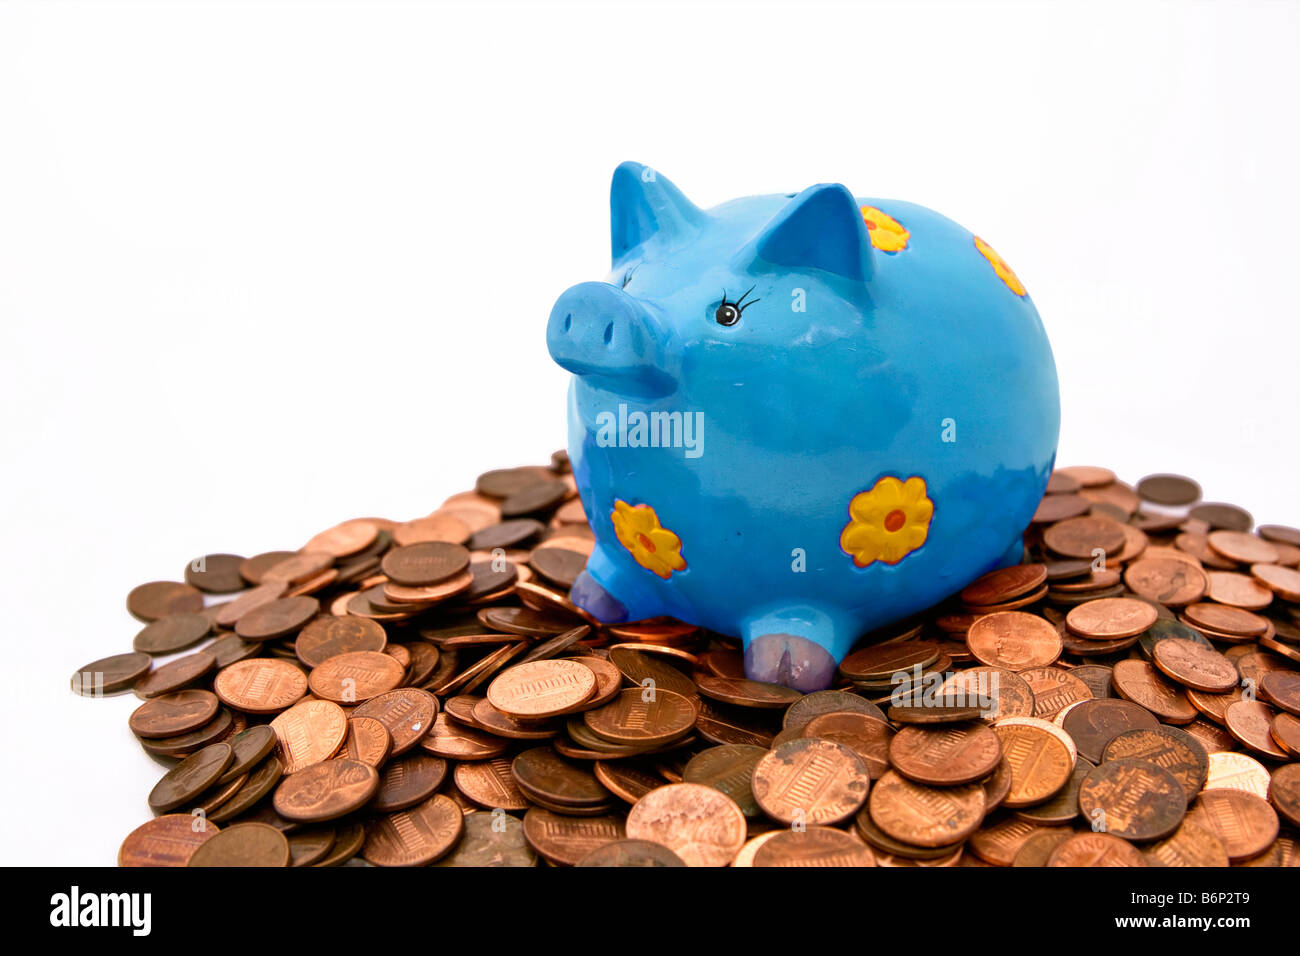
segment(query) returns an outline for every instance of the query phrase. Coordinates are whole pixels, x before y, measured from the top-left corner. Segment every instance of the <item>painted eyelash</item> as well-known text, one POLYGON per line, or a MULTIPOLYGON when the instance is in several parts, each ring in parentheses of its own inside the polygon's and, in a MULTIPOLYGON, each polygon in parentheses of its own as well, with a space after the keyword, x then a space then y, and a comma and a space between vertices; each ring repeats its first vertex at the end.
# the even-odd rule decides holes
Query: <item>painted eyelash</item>
POLYGON ((726 290, 723 290, 723 298, 720 307, 730 305, 737 309, 737 313, 743 315, 743 311, 750 306, 762 300, 760 298, 756 298, 748 302, 743 301, 753 291, 756 286, 751 286, 749 290, 742 294, 736 302, 731 302, 728 300, 726 290))

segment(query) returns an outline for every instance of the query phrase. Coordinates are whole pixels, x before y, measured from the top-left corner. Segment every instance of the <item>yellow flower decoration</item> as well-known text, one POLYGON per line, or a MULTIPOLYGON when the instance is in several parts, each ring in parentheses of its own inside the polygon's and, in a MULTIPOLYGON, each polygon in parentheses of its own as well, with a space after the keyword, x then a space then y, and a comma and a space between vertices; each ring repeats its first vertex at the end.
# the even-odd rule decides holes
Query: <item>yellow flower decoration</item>
POLYGON ((686 562, 681 555, 681 542, 677 535, 661 526, 657 515, 653 508, 644 504, 632 506, 621 500, 616 500, 614 510, 610 515, 618 540, 641 566, 664 579, 668 579, 673 571, 680 571, 686 568, 686 562))
POLYGON ((996 273, 1014 293, 1020 296, 1026 295, 1026 290, 1024 286, 1009 266, 995 250, 976 235, 974 242, 977 248, 990 263, 996 273))
POLYGON ((895 219, 878 208, 870 206, 862 206, 861 211, 873 247, 885 252, 897 252, 906 248, 910 237, 910 232, 895 219))
POLYGON ((933 503, 926 495, 925 480, 914 475, 903 482, 891 475, 880 479, 871 490, 858 493, 849 504, 850 520, 841 534, 840 543, 842 550, 853 556, 856 567, 864 567, 877 560, 893 566, 925 543, 933 511, 933 503))

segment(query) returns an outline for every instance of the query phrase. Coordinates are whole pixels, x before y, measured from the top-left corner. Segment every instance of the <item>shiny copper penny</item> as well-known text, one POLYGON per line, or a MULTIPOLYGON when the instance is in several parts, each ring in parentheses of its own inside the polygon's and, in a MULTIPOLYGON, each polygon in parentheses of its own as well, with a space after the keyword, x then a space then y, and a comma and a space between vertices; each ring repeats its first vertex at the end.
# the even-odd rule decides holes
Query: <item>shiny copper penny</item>
POLYGON ((1089 821, 1114 836, 1130 840, 1147 841, 1162 839, 1177 830, 1186 811, 1187 796, 1183 787, 1171 773, 1150 762, 1128 758, 1118 758, 1103 763, 1089 772, 1079 790, 1078 800, 1080 813, 1089 821))
POLYGON ((128 722, 131 731, 139 737, 148 738, 164 738, 186 733, 202 727, 216 716, 219 703, 215 695, 205 690, 189 689, 153 698, 145 702, 130 715, 128 722))
POLYGON ((253 658, 231 664, 217 673, 213 686, 215 693, 229 707, 250 713, 265 714, 276 713, 289 707, 303 697, 308 689, 307 675, 298 667, 289 662, 272 658, 253 658))
POLYGON ((311 538, 302 548, 302 552, 329 554, 335 558, 348 557, 366 549, 375 541, 380 529, 374 522, 363 519, 352 519, 321 532, 311 538))
POLYGON ((421 739, 430 732, 438 710, 437 698, 428 692, 417 688, 404 687, 375 696, 358 706, 353 712, 352 717, 367 717, 376 719, 384 726, 392 740, 391 756, 397 756, 405 753, 418 745, 421 739))
POLYGON ((627 760, 609 760, 597 759, 594 764, 593 770, 596 777, 606 789, 626 803, 633 804, 644 795, 652 790, 664 785, 665 781, 663 777, 627 760))
POLYGON ((218 826, 201 816, 183 813, 158 816, 139 826, 128 835, 119 849, 117 862, 120 867, 185 867, 197 849, 220 831, 218 826))
POLYGON ((979 826, 984 816, 985 800, 983 788, 976 784, 939 788, 915 783, 890 770, 872 788, 869 804, 870 819, 889 836, 906 844, 923 847, 946 847, 959 842, 972 834, 979 826))
POLYGON ((890 745, 895 733, 894 729, 883 719, 862 712, 832 712, 815 717, 799 730, 804 737, 825 739, 844 745, 858 755, 866 766, 871 779, 878 779, 890 768, 890 745))
POLYGON ((1188 817, 1192 822, 1216 836, 1222 844, 1230 860, 1236 862, 1258 855, 1268 849, 1278 834, 1279 822, 1274 808, 1263 798, 1238 789, 1206 789, 1197 799, 1188 817))
POLYGON ((952 786, 974 782, 994 772, 1002 761, 1002 752, 998 734, 983 723, 969 722, 937 727, 904 726, 892 739, 889 750, 890 763, 897 772, 916 782, 938 786, 952 786))
POLYGON ((1273 739, 1272 731, 1274 713, 1268 705, 1260 701, 1244 699, 1229 705, 1225 713, 1225 727, 1232 736, 1251 751, 1272 760, 1286 760, 1289 754, 1273 739))
POLYGON ((510 716, 534 719, 563 713, 591 698, 596 690, 596 677, 592 670, 575 661, 564 659, 548 659, 513 666, 497 675, 487 688, 487 699, 495 708, 510 716))
POLYGON ((803 697, 800 692, 780 685, 744 679, 726 678, 700 672, 694 679, 701 694, 723 702, 740 706, 767 709, 785 709, 803 697))
POLYGON ((1271 563, 1277 560, 1278 552, 1271 543, 1251 533, 1231 530, 1216 530, 1208 533, 1207 538, 1208 544, 1217 552, 1230 560, 1240 564, 1271 563))
POLYGON ((1102 764, 1117 759, 1130 759, 1144 761, 1167 771, 1177 779, 1189 802, 1201 791, 1208 777, 1209 767, 1208 755, 1202 745, 1191 735, 1175 727, 1161 726, 1155 729, 1135 729, 1119 735, 1107 744, 1102 756, 1102 764))
POLYGON ((583 713, 584 724, 597 736, 612 743, 646 745, 671 741, 689 732, 695 725, 697 710, 688 698, 664 689, 648 688, 630 688, 624 690, 607 705, 583 713))
POLYGON ((1273 721, 1272 734, 1274 741, 1294 759, 1300 757, 1300 718, 1285 712, 1276 715, 1273 721))
POLYGON ((1121 597, 1095 600, 1073 607, 1066 618, 1066 623, 1071 632, 1086 639, 1101 640, 1110 640, 1138 635, 1155 623, 1158 613, 1155 607, 1144 601, 1121 597))
POLYGON ((330 657, 312 670, 309 676, 309 687, 315 696, 341 704, 359 704, 392 690, 401 684, 405 674, 403 665, 387 653, 368 651, 354 651, 330 657))
POLYGON ((366 826, 365 841, 361 853, 368 862, 378 866, 424 866, 442 857, 452 849, 460 838, 464 828, 464 817, 458 805, 448 797, 437 794, 414 807, 380 817, 366 826))
POLYGON ((756 867, 869 867, 875 865, 875 858, 870 848, 854 836, 841 830, 814 826, 800 831, 786 830, 763 844, 756 853, 752 865, 756 867))
POLYGON ((753 772, 753 794, 761 809, 775 820, 788 824, 798 821, 808 825, 831 825, 852 816, 866 799, 870 783, 870 774, 864 762, 849 748, 833 741, 816 738, 802 738, 780 744, 758 761, 753 772))
POLYGON ((1062 647, 1060 635, 1052 625, 1037 615, 1015 611, 983 615, 972 624, 967 634, 967 644, 975 658, 984 664, 1016 671, 1049 665, 1061 655, 1062 647))
POLYGON ((915 667, 927 667, 939 658, 939 649, 937 643, 921 640, 873 645, 861 648, 848 655, 840 664, 840 672, 851 680, 866 680, 889 679, 894 673, 909 671, 915 667))
POLYGON ((1199 603, 1187 607, 1183 613, 1188 623, 1196 627, 1232 635, 1257 636, 1265 634, 1269 628, 1267 620, 1247 610, 1219 604, 1199 603))
POLYGON ((1041 564, 1020 564, 989 572, 961 591, 960 598, 963 603, 970 605, 980 605, 999 604, 1038 590, 1047 581, 1047 567, 1041 564))
POLYGON ((287 839, 278 829, 262 823, 241 823, 223 829, 200 846, 189 859, 187 865, 191 867, 285 867, 289 865, 291 855, 287 839))
POLYGON ((1207 573, 1208 582, 1207 595, 1210 600, 1226 605, 1250 611, 1260 610, 1269 606, 1273 600, 1273 592, 1250 575, 1225 571, 1212 571, 1207 573))
POLYGON ((1293 603, 1300 603, 1300 570, 1271 563, 1259 563, 1251 565, 1250 570, 1253 577, 1283 600, 1293 603))
POLYGON ((1032 716, 1035 708, 1034 696, 1029 684, 1014 671, 1003 667, 981 666, 966 669, 947 678, 939 691, 946 699, 955 698, 974 703, 981 708, 982 719, 989 721, 1014 716, 1032 716))
POLYGON ((1183 606, 1201 600, 1208 587, 1208 579, 1203 571, 1185 561, 1168 557, 1143 557, 1127 566, 1124 571, 1124 581, 1131 590, 1140 597, 1168 606, 1183 606))
POLYGON ((1125 535, 1120 523, 1108 517, 1080 516, 1066 519, 1049 526, 1043 533, 1043 541, 1053 552, 1064 557, 1081 558, 1094 558, 1094 552, 1099 550, 1106 554, 1117 554, 1125 545, 1125 535))
POLYGON ((283 779, 276 790, 273 799, 273 808, 284 818, 299 822, 316 823, 335 819, 360 808, 369 802, 379 788, 379 775, 375 768, 358 761, 339 759, 319 762, 283 779))
POLYGON ((286 773, 292 774, 331 758, 343 744, 347 735, 348 721, 343 709, 331 702, 320 700, 305 700, 286 710, 271 721, 270 726, 277 738, 278 751, 286 773))
POLYGON ((450 719, 446 713, 439 713, 435 718, 433 727, 429 735, 421 739, 419 746, 425 751, 436 756, 461 760, 479 760, 498 756, 506 751, 507 741, 456 722, 450 719))
POLYGON ((391 549, 382 560, 382 569, 389 579, 397 584, 420 587, 435 584, 462 572, 468 568, 470 562, 469 551, 459 544, 442 541, 425 541, 391 549))
POLYGON ((158 782, 148 796, 148 805, 157 814, 167 813, 192 801, 217 781, 233 759, 233 751, 228 743, 219 742, 210 745, 187 757, 167 772, 158 782))
POLYGON ((383 652, 388 641, 383 627, 379 622, 351 616, 343 617, 324 616, 310 621, 298 634, 294 644, 295 652, 299 659, 309 667, 314 667, 337 655, 357 651, 383 652))
POLYGON ((1158 642, 1153 651, 1153 662, 1160 671, 1178 683, 1206 693, 1226 693, 1238 685, 1238 671, 1229 660, 1216 650, 1195 641, 1181 638, 1172 638, 1158 642))
POLYGON ((1148 662, 1137 660, 1118 661, 1113 668, 1113 685, 1119 696, 1145 707, 1163 721, 1175 724, 1186 724, 1195 719, 1198 712, 1190 702, 1183 688, 1169 681, 1148 662))
POLYGON ((334 756, 359 761, 379 769, 391 754, 392 739, 384 725, 374 718, 353 716, 347 719, 348 728, 343 745, 334 756))
MULTIPOLYGON (((552 862, 563 865, 574 865, 591 853, 608 844, 625 839, 624 823, 618 816, 576 817, 561 815, 539 807, 531 807, 524 816, 524 834, 528 843, 539 855, 552 862)), ((740 829, 743 840, 744 820, 740 816, 740 829)), ((727 824, 724 818, 718 825, 720 829, 725 829, 727 824)), ((720 799, 727 799, 718 793, 720 799)), ((654 840, 662 845, 664 841, 654 840)))
POLYGON ((1001 743, 1002 753, 1011 773, 1011 787, 1003 802, 1006 807, 1026 807, 1048 800, 1068 783, 1073 769, 1073 757, 1068 747, 1052 733, 1043 728, 1029 724, 994 723, 993 729, 1001 743))
POLYGON ((732 799, 714 788, 692 783, 679 783, 662 787, 646 795, 633 806, 626 820, 626 835, 632 839, 643 839, 668 847, 689 866, 724 866, 730 863, 747 838, 745 819, 740 809, 732 799))
POLYGON ((1079 833, 1062 842, 1050 855, 1046 865, 1050 867, 1140 867, 1146 865, 1141 853, 1132 844, 1117 836, 1103 832, 1079 833))
POLYGON ((1295 715, 1300 715, 1300 673, 1289 670, 1271 670, 1260 677, 1258 684, 1262 697, 1283 711, 1295 715))
POLYGON ((464 796, 480 807, 510 811, 525 810, 532 805, 522 792, 511 771, 511 761, 502 756, 470 763, 460 763, 454 768, 453 778, 457 787, 464 796))
POLYGON ((1228 867, 1229 860, 1223 845, 1215 835, 1188 818, 1185 818, 1173 835, 1146 848, 1143 853, 1151 865, 1170 867, 1228 867))
POLYGON ((609 659, 630 683, 644 686, 647 680, 652 681, 653 686, 680 694, 690 699, 698 699, 698 690, 695 684, 680 670, 664 660, 642 651, 625 648, 614 648, 609 653, 609 659))

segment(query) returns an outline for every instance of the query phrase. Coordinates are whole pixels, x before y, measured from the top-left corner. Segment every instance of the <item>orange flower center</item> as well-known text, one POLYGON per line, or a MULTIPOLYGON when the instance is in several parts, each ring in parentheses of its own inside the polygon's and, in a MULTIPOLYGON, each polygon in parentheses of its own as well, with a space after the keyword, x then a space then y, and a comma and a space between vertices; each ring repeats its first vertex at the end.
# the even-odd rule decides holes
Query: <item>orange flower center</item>
POLYGON ((873 221, 868 218, 865 222, 866 228, 869 230, 873 230, 877 228, 877 224, 873 221))
POLYGON ((901 509, 895 509, 887 514, 884 521, 884 526, 886 530, 892 533, 901 530, 906 522, 906 515, 901 509))
POLYGON ((654 543, 648 536, 643 533, 638 533, 637 538, 639 544, 647 551, 651 553, 654 553, 656 549, 654 543))

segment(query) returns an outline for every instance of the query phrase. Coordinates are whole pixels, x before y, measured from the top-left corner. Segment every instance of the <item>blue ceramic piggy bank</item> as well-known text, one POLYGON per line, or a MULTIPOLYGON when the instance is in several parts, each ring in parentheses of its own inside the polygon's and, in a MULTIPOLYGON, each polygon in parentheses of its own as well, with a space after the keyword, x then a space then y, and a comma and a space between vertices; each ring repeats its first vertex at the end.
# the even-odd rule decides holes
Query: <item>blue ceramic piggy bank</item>
POLYGON ((546 341, 555 361, 574 374, 569 399, 569 454, 597 546, 571 597, 592 614, 609 622, 665 615, 743 639, 748 676, 810 692, 833 682, 838 662, 862 635, 938 603, 990 569, 1021 560, 1023 534, 1046 487, 1059 435, 1059 391, 1053 358, 1041 319, 1017 276, 986 242, 936 212, 906 202, 858 198, 841 184, 814 185, 797 194, 749 196, 702 211, 654 169, 626 162, 615 171, 611 191, 613 269, 604 281, 579 283, 560 296, 549 318, 546 341))

